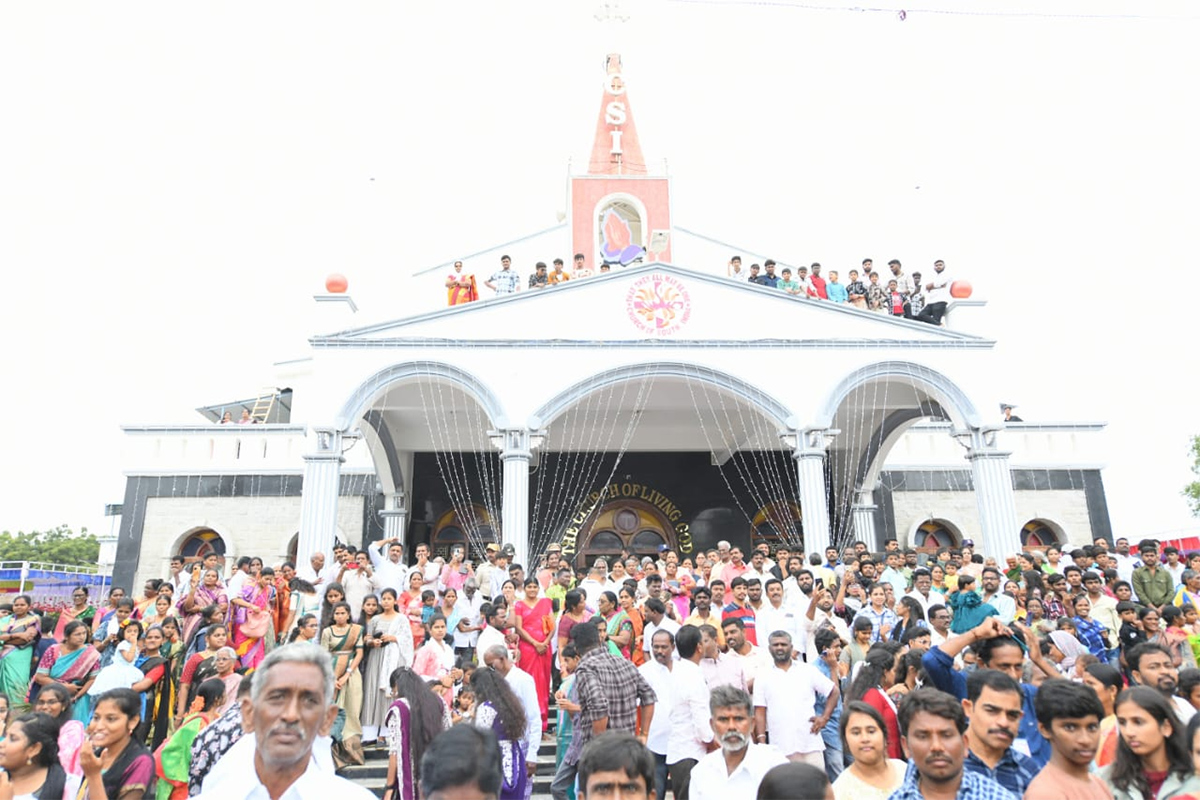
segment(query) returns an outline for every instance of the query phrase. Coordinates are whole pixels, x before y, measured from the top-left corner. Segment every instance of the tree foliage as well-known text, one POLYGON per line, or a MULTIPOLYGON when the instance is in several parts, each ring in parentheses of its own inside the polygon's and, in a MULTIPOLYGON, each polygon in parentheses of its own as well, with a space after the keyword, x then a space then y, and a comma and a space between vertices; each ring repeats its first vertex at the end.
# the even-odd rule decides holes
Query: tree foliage
POLYGON ((99 541, 84 528, 77 534, 64 524, 47 531, 19 531, 15 534, 5 531, 0 534, 0 561, 28 561, 59 564, 73 566, 97 566, 99 559, 99 541))
MULTIPOLYGON (((1193 516, 1200 517, 1200 480, 1194 480, 1183 488, 1182 495, 1186 498, 1193 516)), ((1192 436, 1191 445, 1191 453, 1193 460, 1191 470, 1200 479, 1200 435, 1192 436)))

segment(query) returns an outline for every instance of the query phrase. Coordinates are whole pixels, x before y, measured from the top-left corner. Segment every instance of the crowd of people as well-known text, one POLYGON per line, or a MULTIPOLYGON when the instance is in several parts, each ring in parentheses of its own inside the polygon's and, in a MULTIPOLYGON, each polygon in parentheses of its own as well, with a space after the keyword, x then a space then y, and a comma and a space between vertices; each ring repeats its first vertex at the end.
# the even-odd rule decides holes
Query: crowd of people
POLYGON ((167 578, 148 580, 137 598, 116 587, 100 607, 80 588, 59 615, 39 615, 24 594, 0 609, 1 789, 36 797, 175 798, 250 785, 244 768, 270 740, 245 735, 263 699, 254 688, 265 665, 298 659, 329 674, 328 724, 317 725, 312 765, 325 776, 364 759, 364 747, 387 748, 389 800, 416 797, 439 741, 451 733, 474 748, 496 748, 500 798, 529 797, 542 741, 557 740, 553 797, 614 797, 588 785, 597 772, 661 798, 789 797, 878 798, 1200 798, 1200 714, 1200 556, 1154 542, 1103 541, 1066 551, 1056 545, 995 560, 974 552, 973 542, 920 555, 889 539, 878 554, 861 542, 821 554, 757 545, 749 556, 727 543, 682 559, 673 551, 595 561, 577 573, 553 544, 530 571, 512 562, 513 548, 490 543, 476 566, 462 546, 437 559, 420 543, 410 563, 399 540, 385 539, 359 551, 338 545, 329 564, 319 552, 304 566, 242 557, 227 571, 216 553, 197 563, 174 557, 167 578), (816 794, 763 794, 801 779, 816 794))
MULTIPOLYGON (((756 262, 743 269, 741 256, 735 254, 728 263, 727 276, 734 280, 741 280, 809 299, 845 304, 877 313, 941 325, 951 296, 952 280, 945 270, 945 263, 940 258, 933 263, 932 274, 926 280, 919 271, 906 275, 899 259, 888 261, 889 273, 883 274, 874 270, 872 258, 862 259, 861 269, 851 269, 843 282, 838 271, 830 271, 827 277, 822 276, 822 264, 815 262, 810 267, 798 266, 794 274, 790 267, 785 267, 777 274, 775 260, 767 258, 760 267, 756 262)), ((587 267, 585 254, 576 253, 572 272, 565 271, 562 258, 555 258, 550 266, 540 260, 526 282, 513 267, 510 255, 501 256, 501 268, 485 280, 483 284, 497 295, 512 294, 521 291, 523 284, 530 290, 546 289, 576 279, 590 277, 595 273, 587 267)), ((453 306, 478 300, 480 296, 476 276, 463 268, 463 262, 457 260, 445 280, 448 305, 453 306)), ((601 273, 610 271, 609 264, 600 266, 601 273)))
POLYGON ((940 258, 933 263, 933 273, 926 281, 920 272, 905 274, 901 261, 893 259, 888 262, 889 273, 883 274, 873 268, 873 258, 862 259, 861 270, 850 269, 843 283, 838 271, 830 270, 827 277, 823 276, 821 263, 813 262, 810 267, 798 266, 794 274, 788 266, 776 273, 776 261, 767 258, 761 267, 756 262, 744 270, 741 257, 734 255, 727 266, 727 275, 733 280, 742 280, 813 300, 820 300, 844 304, 886 315, 918 320, 936 325, 941 324, 951 297, 952 280, 945 270, 945 263, 940 258))

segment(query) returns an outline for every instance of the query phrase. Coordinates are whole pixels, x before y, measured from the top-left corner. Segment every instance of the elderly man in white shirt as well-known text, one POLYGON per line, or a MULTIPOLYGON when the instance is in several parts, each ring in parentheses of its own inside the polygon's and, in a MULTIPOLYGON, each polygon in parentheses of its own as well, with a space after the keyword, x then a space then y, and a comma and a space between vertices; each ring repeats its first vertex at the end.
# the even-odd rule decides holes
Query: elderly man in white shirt
POLYGON ((681 628, 676 638, 676 647, 681 659, 672 667, 670 723, 666 760, 674 797, 678 800, 688 800, 691 770, 707 753, 707 746, 714 738, 709 722, 709 690, 699 664, 701 657, 701 633, 694 625, 681 628))
MULTIPOLYGON (((537 753, 541 738, 542 726, 542 718, 535 684, 532 676, 515 665, 511 659, 508 649, 504 646, 493 646, 488 648, 481 663, 486 668, 492 669, 504 677, 521 703, 526 717, 526 729, 524 738, 527 753, 537 753)), ((537 766, 537 758, 532 758, 527 761, 530 783, 537 766)))
POLYGON ((725 800, 729 798, 754 798, 764 775, 772 768, 787 763, 787 758, 772 745, 752 743, 754 720, 753 704, 750 695, 734 687, 722 686, 713 690, 710 699, 711 726, 721 749, 704 756, 692 771, 691 800, 725 800))
POLYGON ((932 583, 931 572, 924 568, 919 568, 913 571, 913 579, 914 589, 905 595, 915 600, 921 605, 927 619, 929 614, 929 609, 935 605, 946 605, 946 598, 941 594, 932 590, 932 583))
POLYGON ((237 783, 225 781, 198 795, 206 800, 258 800, 271 797, 290 800, 324 800, 335 797, 341 800, 371 800, 373 793, 351 781, 319 768, 313 760, 314 744, 319 736, 329 733, 337 714, 333 696, 333 669, 330 654, 305 643, 294 643, 272 650, 254 673, 250 697, 242 700, 243 725, 255 744, 255 751, 237 783), (285 712, 295 711, 293 719, 284 719, 285 712), (291 735, 280 735, 282 729, 292 731, 291 735))

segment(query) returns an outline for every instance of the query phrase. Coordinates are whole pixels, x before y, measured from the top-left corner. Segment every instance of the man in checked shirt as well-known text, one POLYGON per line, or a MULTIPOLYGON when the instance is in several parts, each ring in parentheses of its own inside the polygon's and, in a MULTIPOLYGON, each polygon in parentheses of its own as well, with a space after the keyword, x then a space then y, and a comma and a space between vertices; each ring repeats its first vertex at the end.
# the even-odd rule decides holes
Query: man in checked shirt
POLYGON ((597 627, 589 624, 575 626, 570 633, 581 659, 575 673, 575 685, 581 710, 575 718, 573 738, 551 784, 551 793, 555 800, 566 800, 568 789, 575 784, 581 750, 592 738, 606 731, 619 731, 635 734, 644 746, 654 713, 655 693, 641 673, 626 659, 611 655, 600 645, 597 627), (638 725, 637 713, 640 704, 641 710, 640 729, 638 725))

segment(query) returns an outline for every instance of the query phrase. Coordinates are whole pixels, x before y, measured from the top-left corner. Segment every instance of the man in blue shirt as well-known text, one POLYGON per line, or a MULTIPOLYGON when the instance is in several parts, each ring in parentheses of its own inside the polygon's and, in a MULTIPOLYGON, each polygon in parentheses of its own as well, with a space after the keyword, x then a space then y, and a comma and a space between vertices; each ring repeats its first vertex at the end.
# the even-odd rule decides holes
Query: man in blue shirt
POLYGON ((772 288, 777 288, 778 284, 779 278, 775 273, 776 262, 772 259, 766 259, 764 263, 765 274, 758 276, 755 280, 758 284, 772 288))
POLYGON ((979 669, 967 678, 967 698, 963 708, 969 719, 967 738, 969 750, 963 767, 967 770, 991 778, 1021 798, 1039 770, 1032 759, 1012 748, 1023 713, 1023 693, 1019 683, 1000 671, 992 669, 979 669))
MULTIPOLYGON (((822 627, 817 629, 814 637, 817 651, 820 655, 814 665, 824 675, 840 686, 842 677, 839 661, 843 643, 836 631, 831 627, 822 627)), ((843 746, 840 731, 840 705, 835 707, 828 724, 822 729, 821 736, 825 745, 824 756, 826 774, 832 783, 844 770, 843 746)), ((828 698, 818 695, 816 707, 820 707, 828 698)))
POLYGON ((931 797, 953 797, 957 800, 1018 800, 1018 797, 990 778, 964 768, 967 745, 967 723, 961 703, 952 696, 932 688, 920 688, 907 694, 898 708, 898 723, 905 749, 910 755, 909 765, 903 783, 890 796, 889 800, 926 800, 931 797))
MULTIPOLYGON (((977 655, 979 668, 999 670, 1015 681, 1021 680, 1026 655, 1023 647, 1000 622, 995 616, 986 619, 977 627, 965 633, 953 636, 928 651, 923 658, 922 662, 934 686, 961 699, 967 699, 967 675, 953 668, 954 658, 969 645, 977 655)), ((1033 685, 1020 683, 1023 695, 1023 714, 1013 746, 1019 751, 1027 751, 1039 771, 1049 761, 1050 746, 1038 729, 1034 700, 1038 689, 1033 685)), ((1040 668, 1035 660, 1035 669, 1040 668)))

